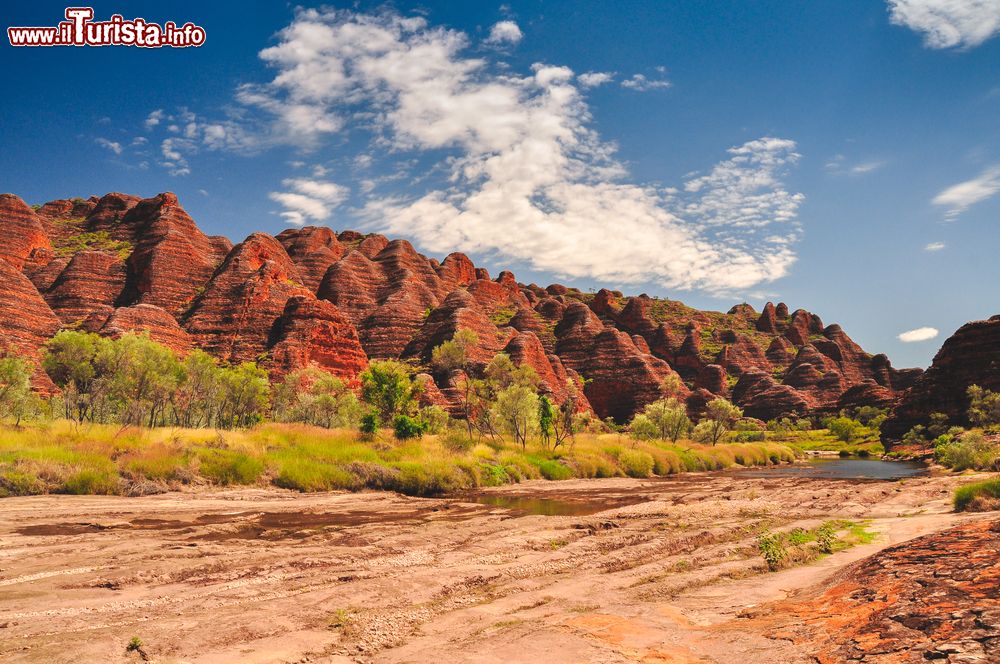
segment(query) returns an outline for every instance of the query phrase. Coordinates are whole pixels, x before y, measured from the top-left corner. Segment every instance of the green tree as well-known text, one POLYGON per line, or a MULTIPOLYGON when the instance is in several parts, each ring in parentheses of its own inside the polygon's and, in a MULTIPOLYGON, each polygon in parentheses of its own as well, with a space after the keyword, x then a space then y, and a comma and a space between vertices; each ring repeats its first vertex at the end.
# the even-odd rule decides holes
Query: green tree
POLYGON ((33 395, 30 384, 32 372, 31 364, 23 358, 12 356, 2 356, 0 360, 0 417, 15 417, 15 426, 18 426, 26 411, 32 403, 33 395))
POLYGON ((221 404, 217 421, 218 425, 224 427, 247 427, 261 422, 269 404, 270 387, 267 373, 255 363, 247 362, 236 366, 223 368, 221 372, 221 404))
POLYGON ((542 395, 538 401, 538 415, 539 431, 543 446, 547 448, 550 440, 553 434, 553 423, 556 416, 556 410, 551 401, 547 395, 542 395))
POLYGON ((1000 394, 982 388, 977 385, 971 385, 967 390, 967 395, 970 401, 967 413, 969 420, 974 424, 985 427, 1000 423, 1000 394))
POLYGON ((846 417, 837 417, 827 420, 826 425, 827 429, 839 440, 845 442, 851 442, 858 436, 863 427, 859 421, 846 417))
POLYGON ((707 404, 704 418, 699 423, 695 430, 696 439, 716 445, 732 428, 736 422, 742 417, 742 410, 724 398, 717 398, 707 404))
POLYGON ((679 375, 672 373, 663 380, 660 385, 660 391, 664 399, 679 399, 684 389, 684 385, 679 375))
POLYGON ((99 350, 105 341, 97 335, 64 329, 55 335, 47 342, 43 360, 43 367, 53 382, 62 390, 67 417, 72 417, 82 423, 90 414, 95 398, 98 376, 96 361, 99 350))
POLYGON ((468 350, 476 345, 479 341, 478 336, 473 330, 465 329, 458 329, 450 340, 444 342, 432 350, 431 362, 433 367, 441 372, 446 373, 455 369, 468 369, 468 350))
POLYGON ((526 449, 527 438, 538 427, 538 396, 533 390, 525 385, 513 384, 498 392, 494 407, 496 418, 505 431, 511 435, 515 441, 520 443, 526 449))
POLYGON ((684 406, 674 398, 668 398, 659 400, 649 404, 643 409, 643 413, 650 421, 656 429, 656 438, 674 442, 687 433, 691 425, 684 406))
POLYGON ((177 423, 186 427, 211 427, 216 421, 222 393, 222 372, 213 357, 201 349, 195 349, 184 359, 182 379, 174 395, 173 404, 177 423))
POLYGON ((301 422, 328 428, 338 427, 351 428, 356 426, 361 415, 361 406, 356 396, 345 384, 342 380, 313 366, 290 373, 272 389, 272 406, 274 419, 281 421, 301 422))
POLYGON ((580 395, 577 383, 574 379, 566 379, 566 396, 564 400, 559 406, 556 416, 552 422, 553 436, 554 440, 553 449, 557 448, 568 440, 574 441, 577 428, 577 412, 580 401, 580 395))
POLYGON ((654 440, 658 435, 658 430, 656 426, 646 414, 639 413, 634 416, 629 425, 632 437, 641 440, 654 440))
POLYGON ((147 333, 138 334, 128 333, 104 346, 98 355, 99 364, 103 367, 111 396, 122 412, 122 423, 126 425, 145 424, 150 427, 155 426, 164 416, 171 398, 184 378, 184 370, 176 355, 168 348, 151 340, 147 333))
POLYGON ((360 375, 363 401, 376 410, 382 422, 392 422, 397 414, 407 414, 412 410, 416 391, 414 383, 410 377, 409 366, 392 360, 372 361, 366 370, 360 375))

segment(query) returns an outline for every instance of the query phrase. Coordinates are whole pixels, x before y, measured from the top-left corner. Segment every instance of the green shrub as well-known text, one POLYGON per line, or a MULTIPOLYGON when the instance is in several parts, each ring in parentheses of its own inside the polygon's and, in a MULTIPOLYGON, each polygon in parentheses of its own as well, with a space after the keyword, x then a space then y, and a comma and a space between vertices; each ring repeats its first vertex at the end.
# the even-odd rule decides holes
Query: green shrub
POLYGON ((302 492, 325 491, 344 489, 350 490, 360 488, 359 479, 342 467, 328 464, 318 463, 311 460, 303 459, 285 461, 273 482, 279 487, 297 490, 302 492))
POLYGON ((781 568, 788 556, 783 540, 780 534, 773 534, 768 532, 764 532, 758 536, 758 550, 772 572, 781 568))
POLYGON ((836 527, 831 523, 828 522, 821 525, 816 532, 816 541, 820 551, 827 554, 832 553, 837 540, 836 535, 836 527))
POLYGON ((957 511, 962 511, 966 509, 978 498, 996 500, 1000 501, 1000 478, 978 482, 964 485, 956 489, 954 493, 954 506, 957 511))
POLYGON ((640 450, 622 449, 619 454, 618 459, 620 465, 624 473, 630 477, 639 478, 643 478, 648 477, 652 474, 654 466, 654 458, 648 453, 640 450))
POLYGON ((850 442, 858 436, 863 428, 860 422, 846 417, 836 417, 831 419, 826 422, 826 426, 837 439, 844 442, 850 442))
POLYGON ((397 415, 393 421, 393 425, 394 433, 397 439, 404 440, 421 437, 425 431, 427 427, 426 423, 421 419, 405 415, 397 415))
POLYGON ((36 495, 45 493, 47 488, 44 482, 35 474, 14 469, 0 471, 0 497, 36 495))
POLYGON ((965 432, 960 438, 951 442, 946 442, 935 447, 935 459, 943 465, 957 471, 961 471, 969 469, 984 470, 991 470, 1000 469, 1000 447, 989 441, 978 431, 965 432))
POLYGON ((233 450, 213 448, 203 448, 198 450, 199 466, 199 471, 202 476, 218 484, 225 485, 245 485, 255 483, 263 472, 265 464, 259 459, 233 450))
POLYGON ((379 416, 376 412, 372 411, 363 415, 360 421, 360 429, 361 433, 367 436, 372 436, 376 434, 380 426, 379 416))
POLYGON ((118 475, 111 468, 87 468, 70 475, 65 481, 62 488, 65 493, 77 495, 111 495, 117 493, 119 481, 118 475))

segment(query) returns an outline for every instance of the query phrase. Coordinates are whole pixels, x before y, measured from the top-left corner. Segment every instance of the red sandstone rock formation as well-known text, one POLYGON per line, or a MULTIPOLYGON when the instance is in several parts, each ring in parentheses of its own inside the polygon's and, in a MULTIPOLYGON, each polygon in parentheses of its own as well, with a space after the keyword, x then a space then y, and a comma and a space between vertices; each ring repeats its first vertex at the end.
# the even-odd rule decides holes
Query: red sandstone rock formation
POLYGON ((46 300, 54 312, 65 325, 77 325, 95 314, 103 314, 101 325, 113 311, 115 303, 125 287, 126 279, 126 265, 116 254, 100 251, 82 251, 76 253, 44 294, 46 300))
POLYGON ((312 295, 300 282, 297 269, 281 245, 272 237, 263 233, 254 233, 232 251, 198 297, 183 320, 185 329, 190 333, 197 344, 226 362, 255 361, 266 352, 272 328, 284 311, 289 298, 295 295, 312 295))
MULTIPOLYGON (((370 357, 430 360, 431 350, 463 328, 475 331, 480 341, 470 352, 471 371, 479 370, 498 352, 508 352, 515 362, 532 365, 556 400, 563 398, 566 378, 579 374, 589 379, 585 391, 598 415, 627 419, 641 406, 660 396, 660 382, 675 371, 687 381, 693 405, 727 394, 756 417, 887 403, 916 381, 919 370, 895 370, 883 355, 869 356, 835 324, 825 328, 818 317, 800 309, 790 316, 786 305, 768 303, 760 314, 747 304, 736 305, 726 313, 695 310, 679 302, 603 289, 592 295, 560 285, 521 285, 505 270, 495 279, 458 252, 439 262, 421 255, 406 241, 314 227, 286 230, 276 238, 255 233, 234 249, 227 239, 204 235, 170 192, 146 200, 114 192, 99 198, 52 201, 34 211, 15 196, 0 196, 0 256, 35 285, 28 289, 21 278, 10 306, 20 297, 41 324, 28 336, 12 322, 0 321, 0 331, 35 349, 53 329, 52 309, 63 324, 113 335, 146 328, 154 338, 182 352, 199 345, 225 361, 264 360, 277 375, 311 363, 351 379, 370 357), (39 308, 39 290, 52 307, 39 308)), ((439 376, 438 395, 454 410, 454 390, 449 377, 439 376)))
POLYGON ((185 354, 192 349, 193 343, 190 336, 169 313, 159 307, 146 304, 139 304, 128 307, 122 307, 114 310, 98 332, 104 335, 117 338, 128 332, 148 333, 152 340, 162 344, 181 354, 185 354))
POLYGON ((340 313, 332 303, 307 295, 299 294, 288 299, 280 318, 274 323, 273 344, 270 350, 271 369, 279 376, 311 365, 337 376, 352 382, 367 365, 367 358, 361 346, 356 330, 347 317, 340 313))
POLYGON ((954 425, 968 425, 967 412, 969 401, 965 391, 972 383, 993 391, 1000 391, 1000 315, 985 320, 967 323, 946 340, 934 358, 931 366, 903 395, 893 414, 882 426, 882 433, 890 439, 898 439, 916 424, 926 424, 932 412, 945 413, 954 425))
POLYGON ((179 204, 174 193, 165 193, 138 203, 124 215, 120 226, 130 229, 135 241, 135 249, 128 261, 128 285, 122 299, 122 304, 143 303, 159 306, 176 316, 182 314, 198 292, 212 276, 231 248, 231 243, 224 238, 211 238, 203 234, 179 204))
MULTIPOLYGON (((39 357, 39 350, 46 341, 59 330, 60 322, 31 282, 15 266, 4 259, 0 259, 0 343, 0 350, 35 359, 39 357)), ((54 387, 43 371, 37 370, 33 378, 33 384, 36 388, 48 391, 54 387)))
POLYGON ((39 249, 51 250, 52 246, 44 227, 34 210, 18 197, 12 194, 0 194, 0 217, 3 221, 3 228, 0 234, 0 260, 5 260, 11 265, 19 270, 32 263, 32 254, 39 249))
POLYGON ((342 257, 348 248, 339 242, 337 236, 331 229, 324 227, 305 227, 307 228, 285 230, 275 237, 282 244, 291 259, 298 267, 303 284, 315 293, 318 289, 328 269, 342 257))

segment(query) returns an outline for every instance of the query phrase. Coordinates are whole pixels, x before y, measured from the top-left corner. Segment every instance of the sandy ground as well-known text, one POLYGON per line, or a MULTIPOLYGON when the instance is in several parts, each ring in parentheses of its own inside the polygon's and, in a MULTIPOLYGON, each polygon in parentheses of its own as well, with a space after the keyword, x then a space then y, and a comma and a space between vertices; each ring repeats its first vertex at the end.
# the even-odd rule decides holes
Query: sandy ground
POLYGON ((383 492, 304 495, 272 490, 173 493, 139 498, 50 496, 4 499, 0 504, 0 661, 9 662, 225 662, 734 662, 813 662, 788 641, 770 639, 741 624, 740 613, 821 582, 843 566, 887 546, 973 518, 950 513, 950 491, 962 478, 928 477, 891 482, 742 477, 726 473, 651 480, 616 479, 530 482, 492 491, 498 495, 554 499, 583 513, 610 504, 612 509, 589 514, 542 516, 452 499, 417 499, 383 492), (752 531, 763 523, 774 529, 813 526, 831 517, 871 520, 877 541, 776 573, 766 573, 752 531), (133 635, 142 639, 142 652, 125 651, 133 635))

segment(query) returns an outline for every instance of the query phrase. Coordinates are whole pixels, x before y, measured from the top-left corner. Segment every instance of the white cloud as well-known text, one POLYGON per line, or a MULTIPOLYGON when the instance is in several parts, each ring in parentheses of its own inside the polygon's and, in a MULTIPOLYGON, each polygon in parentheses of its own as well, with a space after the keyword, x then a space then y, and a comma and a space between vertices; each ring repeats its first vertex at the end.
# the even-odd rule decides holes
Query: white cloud
POLYGON ((507 43, 510 44, 517 44, 522 40, 523 34, 516 22, 509 20, 505 20, 496 23, 491 27, 489 35, 486 40, 486 43, 498 45, 507 43))
POLYGON ((975 204, 988 199, 1000 191, 1000 165, 987 168, 976 177, 949 187, 938 194, 932 199, 932 203, 946 208, 945 216, 950 219, 956 218, 971 206, 975 204))
MULTIPOLYGON (((595 132, 579 80, 569 68, 537 63, 527 75, 493 67, 490 59, 469 54, 469 36, 394 13, 362 14, 346 10, 303 9, 260 56, 276 70, 271 82, 239 87, 237 101, 261 110, 272 121, 262 142, 282 142, 315 151, 324 148, 324 136, 344 130, 371 134, 372 144, 361 150, 361 165, 390 158, 397 168, 380 163, 379 177, 357 175, 357 188, 368 200, 358 213, 370 228, 411 238, 427 251, 490 254, 563 276, 592 278, 618 283, 658 283, 667 287, 721 293, 743 290, 785 276, 795 260, 794 245, 800 233, 796 213, 804 197, 783 185, 784 171, 798 160, 793 140, 765 137, 732 147, 722 161, 675 189, 632 183, 610 144, 595 132), (377 185, 395 179, 400 183, 391 199, 377 195, 377 185), (419 163, 420 177, 410 177, 419 163)), ((269 197, 283 206, 282 216, 293 224, 325 220, 348 193, 325 181, 290 179, 269 197)), ((643 78, 628 79, 643 88, 668 86, 668 82, 643 78)))
POLYGON ((940 251, 946 248, 946 244, 942 242, 932 242, 927 244, 924 248, 925 251, 931 252, 935 252, 940 251))
POLYGON ((291 178, 283 180, 282 184, 293 191, 268 193, 270 199, 281 204, 286 209, 280 214, 288 223, 301 226, 308 220, 321 221, 326 220, 335 208, 345 200, 350 191, 345 187, 332 182, 302 178, 291 178))
POLYGON ((147 129, 151 129, 160 124, 165 115, 164 109, 158 109, 150 112, 144 123, 147 129))
POLYGON ((620 83, 622 87, 636 91, 642 92, 655 89, 665 89, 672 85, 669 81, 662 79, 650 79, 642 74, 638 73, 620 83))
POLYGON ((979 45, 1000 32, 1000 0, 888 0, 891 22, 924 34, 924 42, 927 47, 938 49, 957 47, 971 48, 979 45))
POLYGON ((884 162, 880 161, 869 161, 867 162, 863 162, 855 165, 850 168, 850 173, 853 175, 864 175, 876 171, 884 166, 884 162))
POLYGON ((908 343, 920 342, 933 339, 939 335, 939 330, 932 327, 922 327, 901 333, 897 337, 901 342, 908 343))
POLYGON ((613 73, 607 72, 586 72, 577 77, 581 86, 586 88, 595 87, 611 82, 614 77, 613 73))
POLYGON ((859 176, 868 174, 878 170, 885 166, 886 162, 881 160, 872 160, 859 162, 849 165, 844 154, 838 154, 827 161, 824 167, 826 171, 834 175, 843 176, 841 175, 859 176))
POLYGON ((102 147, 112 152, 116 155, 121 155, 122 151, 122 147, 120 143, 102 137, 98 137, 94 141, 102 147))

